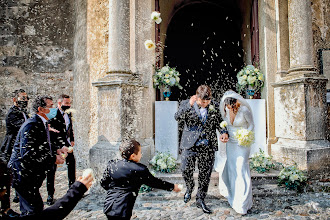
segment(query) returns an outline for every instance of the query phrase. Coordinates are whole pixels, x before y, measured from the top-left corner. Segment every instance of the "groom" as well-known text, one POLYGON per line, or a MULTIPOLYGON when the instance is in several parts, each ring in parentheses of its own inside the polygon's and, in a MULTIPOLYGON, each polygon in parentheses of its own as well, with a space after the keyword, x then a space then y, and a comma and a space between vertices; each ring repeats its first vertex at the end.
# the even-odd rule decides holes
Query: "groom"
POLYGON ((180 147, 182 150, 182 160, 181 168, 183 177, 187 186, 187 190, 184 196, 184 202, 186 203, 191 199, 191 195, 195 184, 194 183, 193 175, 196 159, 199 171, 198 180, 198 191, 196 197, 196 203, 197 207, 202 209, 204 213, 213 213, 205 204, 204 199, 206 196, 214 163, 215 153, 218 149, 218 144, 216 130, 217 128, 219 130, 221 135, 220 140, 224 142, 228 141, 228 131, 220 128, 221 116, 218 102, 211 100, 212 96, 211 90, 207 85, 202 85, 197 88, 196 94, 189 99, 181 102, 178 110, 175 114, 175 120, 180 121, 184 121, 184 127, 182 135, 180 147))

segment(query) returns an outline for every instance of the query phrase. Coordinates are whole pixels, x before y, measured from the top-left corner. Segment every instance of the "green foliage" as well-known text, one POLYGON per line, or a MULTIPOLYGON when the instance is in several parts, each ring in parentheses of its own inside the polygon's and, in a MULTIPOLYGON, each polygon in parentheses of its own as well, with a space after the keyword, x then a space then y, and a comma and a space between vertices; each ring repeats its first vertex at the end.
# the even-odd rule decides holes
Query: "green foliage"
POLYGON ((179 83, 180 79, 179 77, 180 75, 178 71, 174 68, 172 68, 167 65, 158 70, 157 68, 155 75, 154 73, 153 78, 154 88, 161 88, 162 86, 167 87, 177 86, 178 88, 182 89, 182 87, 179 83))
POLYGON ((279 186, 284 185, 286 189, 295 190, 301 193, 307 184, 307 180, 306 173, 298 169, 296 164, 294 165, 288 166, 283 168, 280 172, 278 178, 278 184, 279 186))
POLYGON ((246 88, 247 86, 251 86, 256 92, 261 90, 262 87, 263 89, 264 83, 264 76, 258 68, 256 68, 252 65, 247 65, 247 66, 242 69, 242 70, 238 72, 237 77, 238 82, 237 85, 238 91, 240 92, 246 88))
POLYGON ((259 149, 259 153, 254 154, 252 158, 250 158, 250 167, 251 169, 256 171, 259 173, 263 173, 269 171, 270 169, 275 167, 275 166, 272 162, 272 156, 266 156, 263 150, 259 149))
POLYGON ((150 162, 154 170, 161 172, 168 173, 173 172, 176 168, 176 161, 174 157, 169 153, 159 152, 157 152, 150 162))
POLYGON ((141 186, 139 190, 139 193, 144 193, 152 191, 152 187, 148 186, 144 184, 142 185, 141 186))

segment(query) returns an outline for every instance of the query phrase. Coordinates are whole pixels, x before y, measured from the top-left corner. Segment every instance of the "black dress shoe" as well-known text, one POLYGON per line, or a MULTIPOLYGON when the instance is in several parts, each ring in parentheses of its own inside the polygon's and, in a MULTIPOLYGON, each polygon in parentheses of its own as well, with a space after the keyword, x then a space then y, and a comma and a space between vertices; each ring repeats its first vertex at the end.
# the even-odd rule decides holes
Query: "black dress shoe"
POLYGON ((18 203, 19 202, 19 198, 16 194, 13 200, 14 203, 18 203))
POLYGON ((191 192, 187 191, 184 196, 184 202, 186 203, 190 201, 191 197, 191 192))
POLYGON ((49 205, 49 206, 54 204, 54 200, 53 196, 49 195, 47 199, 47 200, 46 204, 49 205))
POLYGON ((204 201, 205 200, 200 200, 202 199, 196 201, 196 203, 197 207, 202 209, 204 213, 211 214, 212 212, 206 205, 204 201))

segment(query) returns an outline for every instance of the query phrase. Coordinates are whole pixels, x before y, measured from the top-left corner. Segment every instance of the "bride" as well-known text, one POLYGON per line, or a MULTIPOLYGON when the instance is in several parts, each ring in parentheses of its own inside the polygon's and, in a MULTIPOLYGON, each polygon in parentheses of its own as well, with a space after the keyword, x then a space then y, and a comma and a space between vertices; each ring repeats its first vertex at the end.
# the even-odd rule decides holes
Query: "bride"
POLYGON ((238 145, 238 141, 234 139, 234 132, 241 128, 252 130, 254 129, 253 117, 251 109, 249 105, 242 96, 233 91, 227 91, 221 99, 220 108, 222 117, 227 123, 227 127, 229 135, 229 139, 226 145, 226 153, 227 159, 224 168, 215 168, 219 171, 219 186, 220 194, 227 198, 230 205, 237 213, 244 214, 252 207, 252 188, 249 161, 250 147, 245 147, 238 145))

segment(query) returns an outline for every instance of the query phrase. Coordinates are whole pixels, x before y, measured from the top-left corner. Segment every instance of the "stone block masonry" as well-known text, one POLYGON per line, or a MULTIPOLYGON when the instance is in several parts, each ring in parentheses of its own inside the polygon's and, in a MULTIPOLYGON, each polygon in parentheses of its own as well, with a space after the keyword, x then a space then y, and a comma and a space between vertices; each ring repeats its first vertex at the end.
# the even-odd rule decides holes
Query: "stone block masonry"
POLYGON ((35 96, 45 94, 55 97, 62 93, 73 95, 73 43, 75 18, 74 5, 74 1, 48 0, 43 1, 31 0, 0 0, 0 89, 0 142, 2 142, 5 132, 5 116, 12 104, 11 93, 18 88, 22 88, 26 90, 32 100, 35 96))

